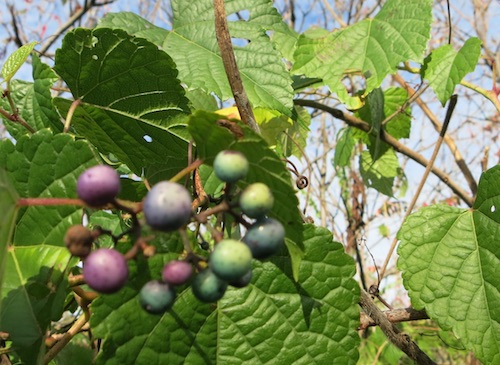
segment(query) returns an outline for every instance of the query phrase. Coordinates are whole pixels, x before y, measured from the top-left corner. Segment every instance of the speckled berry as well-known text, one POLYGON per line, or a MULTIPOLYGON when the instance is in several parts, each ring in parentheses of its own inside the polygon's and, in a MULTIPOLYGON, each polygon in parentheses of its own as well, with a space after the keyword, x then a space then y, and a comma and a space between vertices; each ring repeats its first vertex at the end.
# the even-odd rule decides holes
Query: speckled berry
POLYGON ((116 197, 120 191, 121 188, 119 175, 114 169, 106 165, 98 165, 87 169, 80 175, 77 181, 77 193, 80 199, 84 201, 88 205, 96 207, 105 205, 112 202, 116 197))
POLYGON ((209 259, 209 263, 210 267, 215 274, 222 279, 228 281, 233 281, 237 280, 247 273, 251 268, 252 254, 248 246, 242 242, 231 239, 225 239, 217 243, 209 259))
POLYGON ((253 183, 245 188, 241 195, 239 199, 239 205, 241 209, 244 214, 251 218, 261 218, 265 216, 272 208, 274 204, 274 198, 272 193, 268 186, 263 183, 253 183))
POLYGON ((83 264, 83 275, 86 282, 89 287, 101 293, 113 293, 121 289, 125 284, 128 278, 128 265, 123 255, 114 249, 102 248, 90 253, 85 260, 83 264))
POLYGON ((162 314, 168 310, 173 306, 176 296, 175 290, 168 284, 157 280, 153 280, 146 283, 141 289, 139 296, 139 302, 143 309, 152 314, 162 314))
POLYGON ((245 177, 248 172, 249 168, 249 164, 247 159, 242 153, 238 151, 228 150, 223 150, 216 155, 213 165, 215 174, 222 181, 230 183, 234 183, 241 179, 245 177))

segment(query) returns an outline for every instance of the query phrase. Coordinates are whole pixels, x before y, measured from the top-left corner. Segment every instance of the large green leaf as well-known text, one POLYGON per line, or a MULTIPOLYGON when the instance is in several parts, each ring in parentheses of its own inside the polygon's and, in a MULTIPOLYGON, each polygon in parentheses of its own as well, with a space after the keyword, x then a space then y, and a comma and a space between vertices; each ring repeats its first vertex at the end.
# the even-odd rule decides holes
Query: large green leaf
MULTIPOLYGON (((291 85, 291 79, 282 60, 282 56, 291 58, 297 36, 284 22, 270 0, 259 0, 248 2, 231 0, 225 2, 227 14, 231 19, 231 15, 249 13, 248 20, 229 21, 230 34, 235 40, 234 51, 245 89, 253 106, 277 110, 286 115, 291 116, 293 91, 291 85), (265 32, 272 32, 272 42, 265 32)), ((208 93, 214 93, 224 100, 233 97, 225 72, 215 34, 215 24, 212 0, 190 1, 173 0, 172 4, 174 19, 173 29, 171 32, 152 26, 145 20, 134 14, 128 13, 109 14, 100 22, 100 26, 123 29, 131 34, 145 38, 164 48, 177 64, 181 80, 191 89, 201 89, 208 93)))
MULTIPOLYGON (((39 57, 35 53, 32 57, 32 69, 33 82, 17 80, 11 80, 10 93, 19 114, 33 129, 38 130, 45 128, 50 128, 55 132, 61 132, 64 127, 57 112, 52 104, 51 88, 57 77, 49 66, 41 62, 39 57)), ((3 119, 7 130, 13 138, 17 139, 22 135, 29 133, 27 129, 17 123, 3 119)), ((5 98, 0 98, 0 106, 6 110, 10 110, 9 101, 5 98)))
POLYGON ((452 95, 456 86, 468 73, 473 72, 478 61, 481 51, 481 41, 477 38, 469 38, 458 52, 450 45, 445 45, 433 51, 426 59, 421 74, 429 83, 438 97, 443 106, 452 95))
POLYGON ((500 234, 500 187, 498 183, 500 176, 500 166, 496 166, 483 174, 479 184, 478 196, 472 210, 468 210, 439 205, 422 209, 408 218, 398 235, 400 241, 398 267, 402 270, 404 283, 409 292, 415 309, 425 308, 430 317, 436 321, 444 330, 452 330, 468 349, 473 350, 477 358, 485 363, 492 364, 500 362, 500 282, 497 271, 500 262, 500 249, 497 238, 500 234))
POLYGON ((224 149, 240 150, 246 157, 251 165, 245 180, 239 182, 239 186, 243 188, 249 184, 257 181, 262 182, 269 186, 275 198, 275 203, 270 215, 279 220, 284 225, 288 244, 300 249, 291 251, 295 277, 298 277, 298 269, 300 262, 300 253, 302 238, 302 219, 298 207, 298 201, 291 183, 291 176, 284 164, 276 154, 271 150, 263 139, 248 128, 240 124, 235 124, 245 135, 241 138, 237 138, 226 129, 217 125, 216 122, 221 116, 200 111, 193 114, 189 124, 189 130, 195 141, 199 155, 207 164, 211 164, 217 153, 224 149))
MULTIPOLYGON (((169 177, 185 164, 187 153, 188 137, 185 130, 185 116, 188 111, 188 101, 177 77, 177 71, 171 58, 152 43, 144 39, 133 37, 118 29, 99 28, 94 30, 76 29, 65 36, 62 46, 56 53, 56 63, 54 69, 68 85, 75 99, 79 99, 81 104, 76 108, 72 123, 78 133, 82 134, 103 153, 112 154, 125 163, 135 174, 142 175, 145 169, 147 178, 151 166, 163 165, 169 177)), ((56 99, 55 103, 63 115, 67 115, 71 101, 63 99, 56 99)))
MULTIPOLYGON (((345 254, 341 243, 332 242, 332 235, 328 230, 308 225, 304 231, 305 256, 301 263, 299 281, 293 280, 289 257, 279 255, 266 262, 254 261, 252 284, 242 289, 229 289, 223 299, 216 304, 203 304, 195 299, 190 288, 181 288, 172 310, 161 316, 150 315, 141 310, 136 295, 142 281, 134 280, 119 294, 101 297, 92 304, 93 316, 91 320, 95 335, 104 338, 103 350, 97 364, 143 365, 168 364, 290 364, 356 364, 358 354, 357 350, 360 340, 356 329, 359 324, 358 287, 354 279, 355 269, 353 260, 345 254)), ((149 264, 149 270, 161 270, 161 265, 149 264)))
MULTIPOLYGON (((10 245, 12 233, 14 228, 17 210, 16 204, 17 200, 17 193, 10 182, 6 172, 2 169, 0 169, 0 210, 2 213, 0 216, 0 293, 2 292, 2 288, 7 254, 8 245, 10 245)), ((0 304, 0 311, 1 309, 1 302, 0 304)))
MULTIPOLYGON (((9 140, 5 140, 0 143, 0 165, 5 168, 13 182, 15 188, 21 197, 35 198, 39 197, 76 198, 76 181, 79 175, 88 167, 95 165, 99 162, 89 144, 82 140, 75 141, 73 137, 67 134, 59 134, 54 136, 50 131, 45 129, 30 136, 22 136, 15 145, 9 140)), ((69 206, 32 206, 25 208, 20 211, 17 224, 14 231, 13 244, 18 245, 33 245, 44 243, 61 246, 65 232, 70 225, 81 223, 82 215, 81 207, 69 206)))
POLYGON ((402 62, 411 60, 418 62, 422 62, 430 35, 430 28, 432 21, 432 0, 403 1, 399 0, 388 0, 378 14, 372 19, 366 19, 350 26, 343 30, 338 30, 331 33, 321 32, 306 33, 300 36, 295 56, 294 73, 314 77, 322 78, 332 91, 337 93, 341 100, 352 107, 358 107, 360 101, 348 94, 342 82, 344 75, 354 73, 366 78, 366 88, 362 95, 367 94, 379 86, 388 74, 396 72, 398 65, 402 62))
MULTIPOLYGON (((265 30, 281 30, 285 26, 282 19, 270 0, 256 0, 249 2, 231 0, 225 2, 226 12, 229 17, 234 14, 248 12, 249 20, 229 21, 229 31, 235 42, 234 51, 243 83, 249 98, 254 107, 262 107, 277 110, 286 115, 291 115, 293 91, 291 85, 291 79, 280 54, 274 47, 265 30)), ((163 45, 164 49, 170 54, 177 64, 181 79, 191 88, 199 88, 215 94, 224 100, 233 97, 225 72, 215 34, 215 26, 213 4, 212 0, 191 1, 173 0, 172 5, 174 16, 173 29, 168 35, 163 45)))
POLYGON ((0 320, 0 330, 8 332, 14 349, 26 365, 39 365, 46 349, 44 339, 51 321, 56 321, 61 317, 65 298, 67 294, 67 283, 65 271, 71 257, 66 248, 41 245, 25 247, 12 247, 7 258, 7 266, 4 276, 4 284, 1 295, 2 301, 0 320))

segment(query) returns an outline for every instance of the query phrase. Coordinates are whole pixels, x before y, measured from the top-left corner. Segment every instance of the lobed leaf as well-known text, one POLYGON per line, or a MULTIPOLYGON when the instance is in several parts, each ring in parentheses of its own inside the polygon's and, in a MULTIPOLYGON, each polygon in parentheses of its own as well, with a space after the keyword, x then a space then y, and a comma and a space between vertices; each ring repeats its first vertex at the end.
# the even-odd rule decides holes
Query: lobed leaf
MULTIPOLYGON (((10 86, 10 94, 13 101, 19 114, 33 129, 38 130, 45 128, 49 128, 55 133, 62 132, 63 128, 63 124, 52 102, 51 88, 57 77, 49 66, 43 63, 35 53, 32 57, 32 69, 33 82, 29 82, 20 80, 12 80, 10 86)), ((27 129, 20 125, 4 118, 4 124, 8 132, 14 138, 18 140, 21 136, 30 133, 27 129)), ((6 98, 0 98, 0 106, 6 110, 10 110, 10 104, 6 98)))
MULTIPOLYGON (((96 336, 104 338, 102 352, 98 358, 97 364, 197 364, 325 364, 329 363, 356 364, 360 339, 356 329, 359 324, 359 289, 354 279, 355 269, 353 260, 344 253, 342 245, 332 241, 332 235, 328 230, 309 225, 304 228, 305 255, 301 263, 299 282, 293 280, 289 257, 285 251, 266 262, 254 261, 252 284, 242 289, 229 289, 223 299, 216 304, 204 304, 195 299, 189 287, 180 287, 176 301, 171 311, 159 316, 150 315, 140 309, 136 296, 141 284, 136 277, 120 294, 101 297, 92 304, 93 316, 91 320, 96 336)), ((149 272, 160 270, 160 265, 149 265, 149 272)))
POLYGON ((9 251, 4 278, 4 284, 1 295, 2 302, 0 317, 0 326, 1 330, 9 333, 13 348, 26 365, 37 365, 41 363, 46 349, 44 340, 51 321, 57 321, 61 317, 68 288, 65 270, 72 257, 66 248, 43 245, 35 246, 20 246, 12 247, 9 251))
POLYGON ((440 47, 432 52, 426 59, 421 71, 423 78, 427 79, 437 96, 443 107, 453 93, 456 85, 469 73, 474 71, 480 56, 481 50, 481 41, 477 38, 473 37, 466 40, 462 48, 458 52, 449 44, 440 47))
POLYGON ((423 55, 430 37, 430 28, 432 21, 432 1, 428 0, 408 1, 388 0, 374 19, 366 19, 341 30, 337 30, 331 33, 321 31, 307 32, 300 36, 294 57, 295 63, 292 70, 294 74, 301 74, 311 78, 318 77, 323 79, 325 84, 338 95, 341 100, 351 108, 358 108, 362 99, 357 96, 352 96, 348 94, 342 82, 343 77, 348 74, 355 75, 365 79, 366 87, 361 93, 363 97, 379 86, 387 75, 396 72, 399 63, 411 60, 417 62, 423 62, 423 55))
MULTIPOLYGON (((144 39, 133 37, 118 29, 99 28, 94 30, 76 29, 65 36, 62 46, 56 53, 56 64, 54 69, 67 84, 75 98, 81 103, 76 109, 72 119, 72 124, 78 133, 83 135, 103 153, 113 155, 126 164, 136 175, 156 176, 156 180, 166 178, 178 172, 177 168, 186 164, 188 139, 185 129, 185 115, 189 111, 188 101, 177 77, 177 71, 171 58, 156 46, 144 39), (162 168, 165 174, 160 176, 154 174, 162 168)), ((59 98, 54 101, 62 115, 67 115, 72 101, 59 98)))
MULTIPOLYGON (((34 198, 39 197, 76 198, 76 182, 79 175, 87 168, 99 162, 89 144, 82 140, 75 141, 73 137, 67 134, 53 135, 50 131, 45 129, 30 136, 22 136, 15 145, 9 140, 5 140, 0 143, 0 165, 4 167, 12 181, 13 185, 20 196, 34 198)), ((31 206, 20 210, 13 237, 13 245, 35 245, 43 243, 59 246, 63 246, 63 238, 67 229, 70 225, 80 223, 82 218, 82 212, 80 207, 67 205, 63 206, 31 206)))
POLYGON ((479 183, 478 195, 472 210, 468 210, 446 206, 434 206, 422 209, 408 218, 398 235, 401 241, 398 251, 399 255, 398 266, 403 273, 403 279, 416 309, 425 308, 430 317, 436 321, 443 330, 451 330, 478 359, 485 363, 496 363, 500 361, 500 281, 495 269, 500 263, 500 250, 496 238, 500 232, 500 188, 497 183, 500 176, 500 167, 497 166, 483 173, 479 183))

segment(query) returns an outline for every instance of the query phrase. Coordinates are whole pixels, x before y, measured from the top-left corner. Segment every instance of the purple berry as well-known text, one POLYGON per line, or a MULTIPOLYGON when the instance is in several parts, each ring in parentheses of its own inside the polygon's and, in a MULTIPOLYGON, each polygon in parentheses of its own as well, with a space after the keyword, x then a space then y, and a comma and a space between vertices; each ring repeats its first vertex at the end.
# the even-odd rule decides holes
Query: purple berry
POLYGON ((88 286, 98 292, 105 293, 113 293, 121 289, 125 284, 128 278, 128 268, 127 263, 123 255, 114 249, 102 248, 95 251, 91 252, 85 260, 83 266, 83 276, 88 286))
POLYGON ((177 229, 188 223, 190 219, 192 211, 191 205, 192 203, 189 191, 183 186, 174 182, 164 181, 153 186, 146 196, 143 203, 143 210, 147 222, 152 228, 163 231, 172 231, 177 229))
POLYGON ((188 282, 191 277, 193 273, 193 269, 191 264, 185 261, 175 260, 165 265, 162 272, 162 277, 163 281, 168 283, 172 285, 182 285, 188 282))
POLYGON ((246 176, 249 169, 249 165, 248 161, 244 155, 240 151, 227 150, 223 150, 217 154, 214 160, 213 166, 215 175, 221 180, 225 182, 231 183, 235 183, 240 179, 246 176))
POLYGON ((80 199, 90 206, 101 206, 109 203, 113 201, 120 191, 120 178, 116 171, 112 168, 106 165, 98 165, 85 170, 79 177, 77 183, 77 193, 80 199))

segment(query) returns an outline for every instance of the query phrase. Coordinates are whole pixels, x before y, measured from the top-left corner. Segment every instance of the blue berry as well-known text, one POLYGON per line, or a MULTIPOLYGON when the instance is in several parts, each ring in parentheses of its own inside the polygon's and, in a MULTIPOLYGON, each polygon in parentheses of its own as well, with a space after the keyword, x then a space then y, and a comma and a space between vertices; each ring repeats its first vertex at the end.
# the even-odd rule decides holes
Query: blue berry
POLYGON ((276 253, 284 245, 285 230, 282 224, 277 220, 270 218, 265 218, 254 223, 247 231, 243 239, 250 249, 254 258, 259 259, 264 259, 276 253))
POLYGON ((163 231, 173 231, 183 226, 189 222, 191 216, 192 210, 191 206, 192 202, 189 191, 183 186, 179 184, 167 181, 163 181, 153 186, 146 196, 143 202, 143 209, 146 221, 152 228, 163 231))

